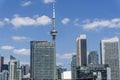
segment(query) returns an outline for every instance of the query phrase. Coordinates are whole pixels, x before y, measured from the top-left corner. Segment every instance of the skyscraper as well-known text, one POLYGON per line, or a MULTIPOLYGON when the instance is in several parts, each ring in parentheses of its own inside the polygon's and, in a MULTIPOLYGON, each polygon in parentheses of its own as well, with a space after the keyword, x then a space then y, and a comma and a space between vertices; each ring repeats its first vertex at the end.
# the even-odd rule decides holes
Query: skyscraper
POLYGON ((55 46, 56 46, 55 38, 57 34, 57 32, 55 28, 55 11, 54 2, 53 5, 53 13, 52 24, 53 26, 51 32, 50 32, 52 36, 52 40, 51 42, 47 41, 31 41, 31 46, 30 44, 31 48, 31 52, 30 59, 31 60, 30 65, 31 69, 30 67, 31 72, 30 77, 34 80, 56 80, 56 50, 55 46))
POLYGON ((91 51, 88 56, 88 64, 98 64, 99 62, 98 54, 97 51, 91 51))
POLYGON ((0 72, 2 72, 2 66, 4 63, 4 57, 2 56, 0 56, 0 72))
POLYGON ((110 66, 111 70, 111 80, 119 80, 119 43, 118 45, 119 40, 118 37, 116 37, 109 39, 101 40, 101 46, 100 44, 101 51, 100 49, 101 53, 101 63, 104 64, 108 64, 110 66))
POLYGON ((17 80, 17 69, 20 65, 19 59, 18 61, 15 57, 11 56, 10 56, 9 69, 9 80, 17 80))
POLYGON ((78 37, 76 41, 77 41, 77 66, 86 65, 87 65, 87 48, 86 35, 80 35, 80 37, 78 37))
POLYGON ((76 62, 77 60, 75 59, 77 59, 76 55, 73 55, 72 57, 71 66, 71 70, 72 80, 76 80, 76 72, 77 74, 76 70, 77 66, 76 62))
POLYGON ((34 80, 45 80, 43 79, 48 80, 55 80, 54 77, 56 76, 55 73, 56 69, 55 71, 56 67, 55 59, 54 56, 55 58, 54 49, 55 49, 54 42, 42 41, 31 41, 31 59, 30 57, 31 61, 31 78, 34 80))

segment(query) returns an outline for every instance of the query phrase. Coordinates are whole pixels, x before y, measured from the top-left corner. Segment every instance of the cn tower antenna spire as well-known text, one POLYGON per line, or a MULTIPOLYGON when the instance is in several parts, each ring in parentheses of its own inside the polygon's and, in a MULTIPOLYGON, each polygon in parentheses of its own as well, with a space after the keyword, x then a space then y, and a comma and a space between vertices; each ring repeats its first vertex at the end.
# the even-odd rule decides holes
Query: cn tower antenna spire
POLYGON ((50 32, 52 36, 52 40, 55 41, 55 38, 57 34, 57 32, 55 28, 55 21, 56 17, 55 8, 55 3, 53 3, 53 9, 52 22, 52 28, 51 32, 50 32))
POLYGON ((55 18, 55 3, 53 3, 53 18, 55 18))

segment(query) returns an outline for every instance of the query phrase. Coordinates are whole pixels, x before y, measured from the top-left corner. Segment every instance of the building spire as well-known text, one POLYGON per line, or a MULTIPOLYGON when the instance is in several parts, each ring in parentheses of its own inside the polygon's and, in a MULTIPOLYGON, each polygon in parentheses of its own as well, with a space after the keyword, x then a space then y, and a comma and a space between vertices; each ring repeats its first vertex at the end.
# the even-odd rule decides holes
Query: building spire
POLYGON ((55 38, 57 34, 57 32, 55 28, 55 21, 56 17, 55 10, 55 3, 53 3, 53 10, 52 23, 52 31, 51 29, 52 40, 55 41, 55 38))
POLYGON ((53 18, 55 18, 55 3, 53 3, 53 18))

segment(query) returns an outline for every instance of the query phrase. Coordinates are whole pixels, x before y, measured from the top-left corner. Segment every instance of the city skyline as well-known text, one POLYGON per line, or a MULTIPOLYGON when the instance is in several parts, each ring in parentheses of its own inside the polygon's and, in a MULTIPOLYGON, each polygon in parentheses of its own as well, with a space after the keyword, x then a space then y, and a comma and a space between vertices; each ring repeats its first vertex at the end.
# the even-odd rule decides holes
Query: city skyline
MULTIPOLYGON (((114 0, 108 1, 110 0, 103 1, 105 0, 98 1, 94 0, 90 1, 84 0, 72 0, 68 2, 63 0, 57 0, 55 4, 56 12, 56 28, 58 32, 57 39, 56 37, 57 57, 57 64, 61 64, 65 67, 70 66, 69 64, 73 54, 76 54, 76 39, 79 35, 84 34, 86 34, 87 40, 87 48, 88 52, 93 50, 98 51, 98 54, 100 54, 100 47, 99 45, 101 40, 105 38, 110 38, 116 36, 120 37, 120 29, 119 31, 120 25, 120 1, 118 0, 114 0)), ((52 2, 55 0, 38 0, 34 1, 30 0, 17 0, 13 2, 9 2, 6 0, 1 0, 0 3, 0 11, 1 9, 0 16, 0 36, 3 38, 0 38, 0 54, 5 57, 6 62, 10 61, 9 60, 9 55, 13 55, 23 63, 29 63, 30 53, 29 49, 30 41, 33 40, 47 40, 51 41, 51 36, 49 32, 51 31, 52 25, 52 2)))

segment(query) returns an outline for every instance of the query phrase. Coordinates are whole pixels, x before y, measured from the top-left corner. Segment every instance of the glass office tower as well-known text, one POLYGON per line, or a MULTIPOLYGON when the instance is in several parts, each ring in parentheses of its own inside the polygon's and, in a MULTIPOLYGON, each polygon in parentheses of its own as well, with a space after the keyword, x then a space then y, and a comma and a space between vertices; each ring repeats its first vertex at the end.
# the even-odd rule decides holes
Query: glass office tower
POLYGON ((34 80, 55 80, 56 72, 56 62, 55 47, 55 42, 41 41, 31 41, 31 56, 30 54, 31 64, 30 62, 31 66, 31 78, 34 80))
POLYGON ((88 56, 88 64, 99 64, 99 57, 97 51, 91 51, 88 56))

